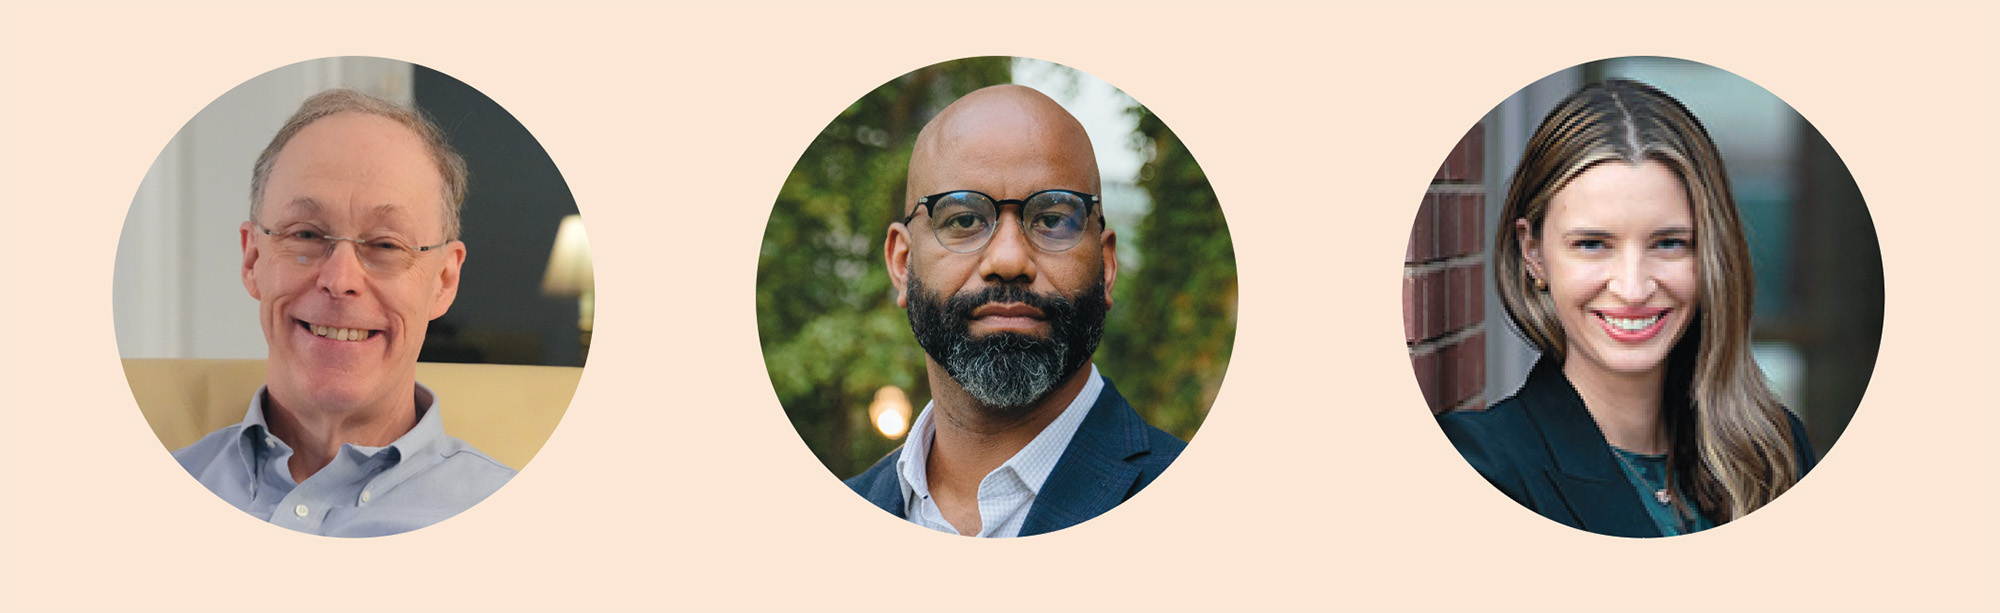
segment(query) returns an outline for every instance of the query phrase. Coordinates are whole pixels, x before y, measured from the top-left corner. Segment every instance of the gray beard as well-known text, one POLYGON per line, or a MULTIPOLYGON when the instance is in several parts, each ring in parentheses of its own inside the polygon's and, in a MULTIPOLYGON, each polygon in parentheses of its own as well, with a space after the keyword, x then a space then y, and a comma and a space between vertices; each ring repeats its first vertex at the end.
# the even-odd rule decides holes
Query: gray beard
POLYGON ((1042 341, 1014 333, 1001 333, 952 345, 944 364, 946 370, 971 397, 988 407, 1008 412, 1016 412, 1029 407, 1048 395, 1062 380, 1060 357, 1068 348, 1068 344, 1059 338, 1042 341))
POLYGON ((1102 283, 1083 290, 1075 300, 1033 293, 1020 286, 995 286, 981 292, 955 295, 946 301, 926 290, 914 274, 910 281, 909 319, 920 346, 992 417, 1006 419, 1018 417, 1046 397, 1069 376, 1086 366, 1102 335, 1105 312, 1102 283), (969 333, 970 311, 989 302, 1021 302, 1041 310, 1051 327, 1047 339, 1007 331, 975 338, 969 333))

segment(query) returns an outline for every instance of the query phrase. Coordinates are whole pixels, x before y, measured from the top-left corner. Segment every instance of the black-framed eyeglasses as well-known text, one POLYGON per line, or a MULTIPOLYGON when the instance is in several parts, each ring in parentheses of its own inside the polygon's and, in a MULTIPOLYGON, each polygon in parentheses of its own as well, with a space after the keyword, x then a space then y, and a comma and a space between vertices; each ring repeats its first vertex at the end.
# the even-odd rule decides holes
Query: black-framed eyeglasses
POLYGON ((941 245, 953 252, 970 253, 979 251, 989 242, 999 222, 1000 206, 1011 204, 1020 206, 1020 227, 1031 243, 1044 251, 1061 252, 1072 248, 1081 241, 1092 212, 1100 202, 1097 195, 1061 189, 1051 189, 1034 193, 1023 199, 995 199, 984 193, 972 190, 956 190, 918 198, 916 207, 902 222, 907 225, 922 211, 928 211, 931 219, 929 226, 941 245))
POLYGON ((275 253, 284 261, 291 261, 303 266, 317 266, 330 256, 339 242, 354 242, 356 254, 365 268, 375 273, 386 274, 400 273, 411 268, 421 255, 442 248, 454 241, 448 240, 431 246, 412 246, 398 238, 386 237, 366 239, 332 236, 310 227, 301 227, 280 233, 252 221, 253 226, 272 239, 275 253))

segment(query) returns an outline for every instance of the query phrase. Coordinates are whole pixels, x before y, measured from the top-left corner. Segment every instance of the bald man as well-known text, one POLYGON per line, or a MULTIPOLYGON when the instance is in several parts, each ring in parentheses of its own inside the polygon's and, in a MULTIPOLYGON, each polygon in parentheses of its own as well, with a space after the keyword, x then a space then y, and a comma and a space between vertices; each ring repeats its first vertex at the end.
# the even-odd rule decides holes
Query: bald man
POLYGON ((890 225, 885 245, 885 262, 926 359, 927 375, 934 397, 917 418, 907 443, 846 484, 887 512, 934 530, 978 537, 1028 536, 1058 530, 1092 519, 1140 492, 1180 454, 1186 443, 1144 422, 1089 360, 1101 336, 1117 274, 1116 234, 1104 224, 1095 156, 1083 126, 1053 100, 1025 86, 1001 85, 978 90, 954 102, 922 129, 911 153, 904 220, 890 225))

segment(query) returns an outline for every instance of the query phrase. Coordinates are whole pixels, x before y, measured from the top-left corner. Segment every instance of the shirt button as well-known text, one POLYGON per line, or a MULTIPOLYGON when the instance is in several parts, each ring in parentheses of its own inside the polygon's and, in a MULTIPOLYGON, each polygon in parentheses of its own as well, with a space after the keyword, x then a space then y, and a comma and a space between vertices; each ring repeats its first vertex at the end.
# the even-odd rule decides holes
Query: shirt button
POLYGON ((360 501, 363 503, 366 503, 370 501, 373 494, 369 491, 364 490, 360 497, 360 501))
POLYGON ((275 448, 278 446, 278 440, 273 437, 267 437, 265 440, 268 447, 275 448))
POLYGON ((295 508, 295 512, 298 517, 303 518, 309 516, 309 510, 307 506, 302 503, 295 508))

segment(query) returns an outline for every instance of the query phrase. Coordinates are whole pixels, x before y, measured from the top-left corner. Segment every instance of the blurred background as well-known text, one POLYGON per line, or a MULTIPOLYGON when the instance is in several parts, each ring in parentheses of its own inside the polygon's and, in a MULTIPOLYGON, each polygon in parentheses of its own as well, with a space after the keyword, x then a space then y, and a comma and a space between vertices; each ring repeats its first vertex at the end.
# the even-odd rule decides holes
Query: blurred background
POLYGON ((1432 412, 1479 409, 1514 394, 1538 355, 1513 327, 1498 300, 1485 259, 1512 174, 1530 135, 1554 104, 1585 84, 1611 78, 1633 79, 1654 85, 1684 103, 1704 125, 1720 150, 1750 245, 1756 290, 1752 333, 1755 359, 1786 406, 1804 421, 1817 453, 1824 455, 1851 420, 1873 371, 1882 328, 1884 301, 1882 261, 1875 231, 1857 185, 1829 143, 1800 114, 1769 91, 1729 72, 1700 63, 1661 57, 1625 57, 1587 63, 1549 75, 1510 96, 1471 129, 1439 169, 1418 212, 1404 266, 1405 336, 1420 385, 1432 412))
POLYGON ((1198 164, 1160 120, 1115 87, 1066 66, 1024 58, 980 57, 940 63, 904 75, 866 94, 829 123, 787 176, 767 224, 758 266, 757 311, 763 355, 779 399, 802 439, 831 472, 843 479, 857 474, 900 445, 908 427, 930 398, 923 358, 885 270, 882 249, 888 226, 902 217, 905 177, 914 136, 936 113, 966 93, 989 85, 1015 83, 1035 88, 1065 106, 1089 131, 1102 176, 1105 220, 1119 234, 1119 281, 1095 362, 1146 421, 1186 440, 1194 436, 1220 388, 1235 334, 1237 283, 1232 244, 1217 200, 1198 164))
POLYGON ((468 252, 458 296, 448 313, 431 324, 420 361, 583 366, 587 346, 594 286, 587 242, 574 200, 552 160, 528 131, 498 104, 463 82, 421 66, 382 58, 342 57, 299 62, 256 76, 214 100, 171 138, 141 183, 121 232, 114 273, 114 321, 120 355, 125 358, 264 358, 266 354, 256 303, 241 285, 239 225, 248 218, 250 182, 255 158, 307 96, 341 86, 419 108, 439 124, 470 167, 469 191, 463 209, 463 236, 468 252))

